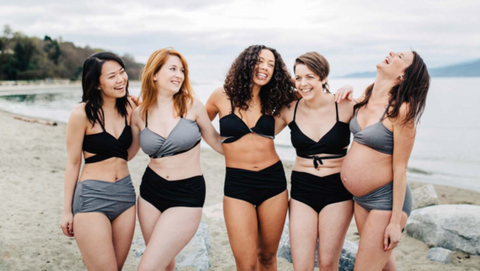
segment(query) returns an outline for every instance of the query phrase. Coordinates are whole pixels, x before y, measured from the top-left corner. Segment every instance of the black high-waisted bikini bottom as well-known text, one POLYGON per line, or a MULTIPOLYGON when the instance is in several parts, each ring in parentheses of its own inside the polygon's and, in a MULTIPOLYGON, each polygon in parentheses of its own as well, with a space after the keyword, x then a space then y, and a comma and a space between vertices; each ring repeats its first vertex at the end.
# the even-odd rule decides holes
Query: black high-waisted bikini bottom
POLYGON ((176 207, 198 207, 202 208, 204 204, 206 191, 204 178, 203 175, 196 176, 180 180, 169 181, 156 174, 153 170, 147 167, 142 179, 142 182, 140 186, 140 196, 145 200, 154 206, 161 212, 163 212, 169 208, 176 207))
POLYGON ((303 172, 292 171, 291 182, 291 198, 306 204, 312 208, 318 213, 329 204, 350 200, 352 200, 352 195, 344 186, 340 177, 340 173, 338 173, 322 177, 303 172))
POLYGON ((285 173, 281 161, 279 161, 273 165, 259 171, 252 171, 243 169, 226 167, 226 171, 224 191, 225 196, 246 201, 256 206, 258 206, 265 201, 285 191, 287 187, 285 173))

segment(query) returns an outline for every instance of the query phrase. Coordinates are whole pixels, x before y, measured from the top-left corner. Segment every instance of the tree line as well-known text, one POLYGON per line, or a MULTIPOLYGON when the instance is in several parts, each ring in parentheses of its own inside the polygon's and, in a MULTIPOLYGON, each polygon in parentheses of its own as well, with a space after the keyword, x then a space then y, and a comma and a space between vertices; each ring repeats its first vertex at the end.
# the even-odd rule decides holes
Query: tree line
MULTIPOLYGON (((47 35, 42 39, 35 37, 29 37, 19 32, 13 32, 9 25, 5 25, 3 34, 0 38, 0 80, 41 80, 51 78, 56 78, 75 80, 81 80, 83 63, 87 57, 97 52, 105 51, 104 49, 92 48, 90 46, 80 47, 75 46, 72 42, 64 42, 61 38, 57 39, 53 39, 47 35)), ((139 80, 140 75, 143 64, 135 62, 133 56, 126 54, 121 57, 126 64, 126 70, 130 80, 139 80)))

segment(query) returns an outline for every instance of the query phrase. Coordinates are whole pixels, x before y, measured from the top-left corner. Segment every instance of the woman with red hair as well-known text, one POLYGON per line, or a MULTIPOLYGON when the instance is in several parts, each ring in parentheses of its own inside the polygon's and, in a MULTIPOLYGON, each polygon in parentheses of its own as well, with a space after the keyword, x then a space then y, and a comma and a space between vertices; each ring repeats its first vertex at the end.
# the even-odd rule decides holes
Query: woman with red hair
POLYGON ((139 266, 139 270, 175 270, 175 257, 191 239, 194 235, 200 222, 205 196, 205 184, 200 165, 200 144, 201 136, 216 151, 223 153, 219 134, 212 125, 203 104, 195 98, 188 76, 188 65, 184 57, 173 49, 167 48, 155 51, 150 57, 143 71, 141 92, 142 104, 134 111, 132 128, 135 141, 139 141, 142 149, 151 158, 142 180, 138 202, 138 215, 143 236, 147 245, 139 266))

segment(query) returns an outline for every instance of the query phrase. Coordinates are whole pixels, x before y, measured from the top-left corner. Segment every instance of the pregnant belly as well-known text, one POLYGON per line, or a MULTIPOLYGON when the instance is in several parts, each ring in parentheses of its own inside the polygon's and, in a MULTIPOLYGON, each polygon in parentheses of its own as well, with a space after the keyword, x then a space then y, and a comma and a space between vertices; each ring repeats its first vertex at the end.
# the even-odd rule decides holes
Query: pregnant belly
POLYGON ((342 180, 346 188, 355 196, 362 196, 388 183, 393 180, 392 156, 387 154, 381 153, 371 148, 356 142, 353 142, 351 147, 347 154, 342 166, 341 175, 342 180))

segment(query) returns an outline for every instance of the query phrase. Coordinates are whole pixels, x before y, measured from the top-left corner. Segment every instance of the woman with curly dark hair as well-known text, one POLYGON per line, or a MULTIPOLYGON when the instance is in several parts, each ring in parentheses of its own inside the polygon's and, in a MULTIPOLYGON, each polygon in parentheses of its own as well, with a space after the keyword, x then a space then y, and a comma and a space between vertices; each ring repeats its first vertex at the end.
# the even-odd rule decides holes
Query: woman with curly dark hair
POLYGON ((290 104, 295 98, 294 88, 287 69, 279 53, 275 50, 262 45, 253 45, 244 50, 236 59, 229 70, 223 87, 214 91, 206 104, 208 115, 213 120, 218 113, 220 117, 220 133, 223 138, 223 148, 227 165, 224 192, 224 214, 231 247, 236 261, 237 270, 277 270, 276 254, 287 212, 288 200, 285 175, 282 164, 276 152, 273 140, 275 132, 275 116, 279 114, 281 108, 290 104))

